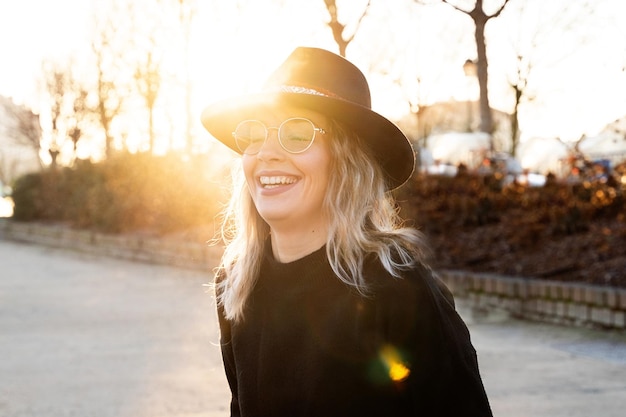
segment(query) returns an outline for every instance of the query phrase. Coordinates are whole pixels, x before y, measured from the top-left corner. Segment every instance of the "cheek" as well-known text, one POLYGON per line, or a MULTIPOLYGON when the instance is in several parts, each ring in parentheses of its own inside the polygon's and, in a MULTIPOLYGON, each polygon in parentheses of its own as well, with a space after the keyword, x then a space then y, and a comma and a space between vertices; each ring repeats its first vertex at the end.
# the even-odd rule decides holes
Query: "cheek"
POLYGON ((317 166, 317 167, 319 174, 319 179, 321 184, 323 184, 324 188, 328 188, 330 184, 331 173, 330 170, 330 165, 326 160, 326 163, 317 166))
POLYGON ((320 181, 324 183, 325 188, 329 186, 331 176, 333 175, 331 171, 332 171, 332 167, 331 158, 328 150, 326 149, 320 156, 316 164, 314 169, 319 173, 320 181))
POLYGON ((331 170, 331 166, 330 162, 327 158, 323 158, 316 161, 310 165, 309 169, 312 174, 314 181, 313 181, 315 189, 317 189, 319 193, 325 193, 328 189, 330 185, 330 180, 332 175, 331 170))

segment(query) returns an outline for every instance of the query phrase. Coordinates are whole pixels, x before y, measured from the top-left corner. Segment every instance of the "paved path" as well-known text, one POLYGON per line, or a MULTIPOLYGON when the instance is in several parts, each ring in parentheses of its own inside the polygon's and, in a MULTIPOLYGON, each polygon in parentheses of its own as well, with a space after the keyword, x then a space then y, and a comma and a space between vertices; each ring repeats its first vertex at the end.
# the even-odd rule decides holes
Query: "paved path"
MULTIPOLYGON (((0 417, 90 417, 152 417, 227 416, 228 390, 222 371, 213 301, 202 285, 210 281, 210 274, 168 267, 129 262, 0 240, 0 417)), ((496 417, 623 417, 626 405, 626 335, 617 333, 572 329, 514 321, 496 314, 479 318, 462 309, 469 324, 479 356, 484 380, 496 417)))

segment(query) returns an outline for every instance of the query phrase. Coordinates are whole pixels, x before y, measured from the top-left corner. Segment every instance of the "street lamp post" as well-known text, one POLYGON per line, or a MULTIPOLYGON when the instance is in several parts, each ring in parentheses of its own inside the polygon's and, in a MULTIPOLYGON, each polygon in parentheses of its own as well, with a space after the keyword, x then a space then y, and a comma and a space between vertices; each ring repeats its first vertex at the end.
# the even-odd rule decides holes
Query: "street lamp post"
POLYGON ((466 77, 467 85, 467 95, 466 99, 467 103, 467 123, 466 128, 467 132, 472 132, 473 113, 471 95, 473 79, 477 77, 477 66, 475 61, 468 59, 463 63, 463 70, 466 77))

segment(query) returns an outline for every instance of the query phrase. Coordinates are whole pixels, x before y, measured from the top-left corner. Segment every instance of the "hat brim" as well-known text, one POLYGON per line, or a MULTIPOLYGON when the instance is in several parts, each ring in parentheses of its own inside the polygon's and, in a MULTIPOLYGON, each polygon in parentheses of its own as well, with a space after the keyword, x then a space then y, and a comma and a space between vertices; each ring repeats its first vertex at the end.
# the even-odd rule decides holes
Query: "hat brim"
POLYGON ((331 97, 308 94, 280 92, 259 94, 221 101, 204 109, 201 116, 202 123, 211 135, 236 152, 241 154, 232 135, 238 123, 247 118, 254 118, 261 107, 287 105, 309 109, 337 120, 359 135, 369 146, 374 156, 380 164, 386 176, 389 189, 398 188, 408 180, 413 173, 415 161, 414 150, 407 138, 397 126, 384 117, 368 108, 343 100, 331 97))

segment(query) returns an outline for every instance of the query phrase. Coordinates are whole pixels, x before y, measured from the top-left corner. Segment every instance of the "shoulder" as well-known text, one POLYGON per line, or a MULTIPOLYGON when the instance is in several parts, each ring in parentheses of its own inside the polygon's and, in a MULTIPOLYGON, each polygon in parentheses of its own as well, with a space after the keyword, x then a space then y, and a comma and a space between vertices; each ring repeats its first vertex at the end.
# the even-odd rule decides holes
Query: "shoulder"
POLYGON ((399 276, 395 276, 385 269, 380 260, 376 259, 371 259, 366 264, 364 268, 364 274, 368 285, 374 295, 379 297, 390 296, 398 297, 401 299, 407 296, 431 298, 440 301, 448 303, 454 307, 454 300, 451 292, 432 269, 429 265, 423 262, 416 262, 411 267, 403 269, 399 272, 399 276))

